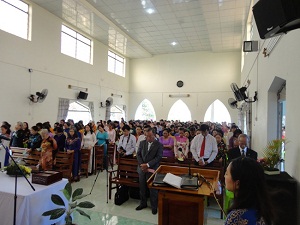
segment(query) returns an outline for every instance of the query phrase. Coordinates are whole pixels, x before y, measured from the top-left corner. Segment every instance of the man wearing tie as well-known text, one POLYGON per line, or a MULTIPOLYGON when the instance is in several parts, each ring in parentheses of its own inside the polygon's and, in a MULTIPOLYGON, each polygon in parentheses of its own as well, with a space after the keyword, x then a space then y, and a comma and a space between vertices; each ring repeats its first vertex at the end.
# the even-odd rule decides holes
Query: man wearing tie
POLYGON ((251 158, 255 160, 257 160, 257 152, 247 147, 248 140, 248 136, 245 134, 241 134, 238 136, 238 140, 239 146, 235 148, 230 149, 228 153, 228 158, 229 162, 236 158, 241 157, 247 157, 251 158))
MULTIPOLYGON (((148 171, 155 170, 159 167, 159 163, 162 157, 163 149, 162 144, 155 138, 154 133, 155 131, 150 126, 146 126, 144 130, 146 138, 146 140, 141 141, 138 149, 137 154, 138 166, 137 171, 139 175, 140 199, 140 205, 135 210, 141 210, 147 207, 147 199, 146 195, 147 187, 147 181, 152 174, 148 171)), ((154 189, 150 189, 150 201, 152 210, 152 214, 157 214, 158 196, 158 190, 154 189)))
POLYGON ((213 136, 209 134, 209 126, 206 124, 202 124, 200 127, 200 134, 199 134, 193 138, 191 145, 190 150, 195 160, 195 164, 202 166, 209 166, 215 158, 218 152, 217 144, 216 140, 213 136))

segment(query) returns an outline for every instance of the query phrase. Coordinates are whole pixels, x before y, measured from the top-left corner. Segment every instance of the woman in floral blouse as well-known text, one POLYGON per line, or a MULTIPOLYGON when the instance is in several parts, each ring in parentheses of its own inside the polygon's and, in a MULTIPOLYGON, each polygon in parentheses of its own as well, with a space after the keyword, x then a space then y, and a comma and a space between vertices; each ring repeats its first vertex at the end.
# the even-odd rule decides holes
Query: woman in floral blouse
POLYGON ((47 129, 42 129, 41 132, 42 141, 41 146, 41 157, 39 163, 43 170, 52 170, 53 166, 53 151, 57 149, 57 144, 54 138, 50 137, 47 129))

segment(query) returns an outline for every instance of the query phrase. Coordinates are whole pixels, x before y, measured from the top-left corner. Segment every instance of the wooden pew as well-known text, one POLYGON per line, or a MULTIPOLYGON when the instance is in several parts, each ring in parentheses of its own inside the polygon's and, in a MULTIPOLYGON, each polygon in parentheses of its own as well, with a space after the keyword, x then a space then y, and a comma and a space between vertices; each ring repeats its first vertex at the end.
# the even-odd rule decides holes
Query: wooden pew
POLYGON ((94 159, 95 164, 94 169, 95 167, 94 171, 94 175, 99 170, 103 171, 103 167, 104 153, 104 146, 95 145, 95 161, 94 159))
POLYGON ((72 169, 74 157, 74 153, 67 154, 69 153, 66 152, 57 152, 56 157, 56 161, 55 170, 63 173, 63 177, 66 178, 71 182, 72 174, 72 169))
POLYGON ((137 171, 138 162, 137 159, 124 158, 120 157, 118 160, 118 168, 115 170, 109 171, 109 199, 111 199, 111 197, 112 189, 116 189, 117 188, 121 185, 125 185, 131 187, 139 187, 139 181, 138 183, 139 177, 137 171))

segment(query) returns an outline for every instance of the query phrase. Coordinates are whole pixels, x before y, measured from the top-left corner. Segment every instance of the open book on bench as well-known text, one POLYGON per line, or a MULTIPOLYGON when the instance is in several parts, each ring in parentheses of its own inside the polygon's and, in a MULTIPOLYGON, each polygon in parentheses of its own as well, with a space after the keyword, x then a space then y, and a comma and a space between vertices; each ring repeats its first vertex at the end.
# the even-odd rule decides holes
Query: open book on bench
POLYGON ((168 186, 170 185, 177 188, 182 189, 192 189, 197 190, 198 188, 198 178, 196 177, 191 177, 187 175, 185 175, 177 176, 171 173, 166 173, 168 174, 162 173, 157 173, 155 176, 153 183, 154 186, 168 186))

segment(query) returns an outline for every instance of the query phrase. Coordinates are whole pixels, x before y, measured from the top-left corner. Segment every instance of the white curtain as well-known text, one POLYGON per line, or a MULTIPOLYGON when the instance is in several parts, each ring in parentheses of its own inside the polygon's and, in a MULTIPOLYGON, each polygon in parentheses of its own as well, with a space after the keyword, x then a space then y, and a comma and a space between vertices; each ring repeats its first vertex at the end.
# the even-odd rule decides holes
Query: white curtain
POLYGON ((89 107, 92 119, 93 121, 94 119, 94 103, 93 102, 89 102, 88 107, 89 107))
POLYGON ((64 120, 67 118, 69 106, 70 101, 69 99, 59 98, 59 102, 58 111, 57 119, 58 123, 61 119, 65 119, 64 120))

